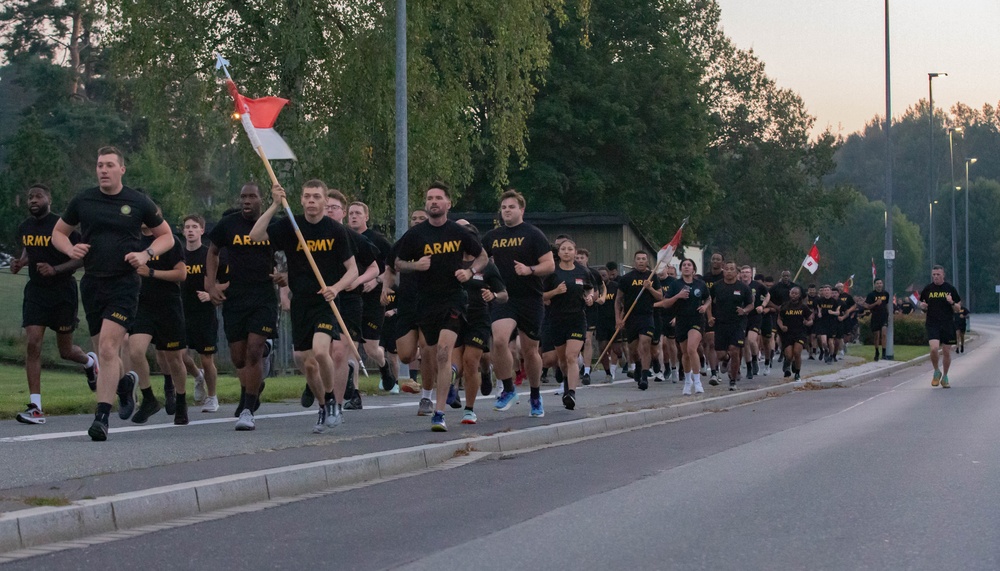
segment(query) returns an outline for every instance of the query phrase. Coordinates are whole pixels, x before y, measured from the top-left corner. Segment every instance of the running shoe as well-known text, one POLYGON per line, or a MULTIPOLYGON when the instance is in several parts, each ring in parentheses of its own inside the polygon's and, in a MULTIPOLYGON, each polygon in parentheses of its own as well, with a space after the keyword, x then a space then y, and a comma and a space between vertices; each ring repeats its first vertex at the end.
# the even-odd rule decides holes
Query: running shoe
POLYGON ((756 358, 752 362, 752 366, 754 376, 759 374, 759 362, 756 358))
POLYGON ((175 389, 172 380, 164 378, 164 395, 165 399, 164 406, 167 415, 172 416, 176 413, 175 389))
POLYGON ((574 391, 568 391, 562 395, 562 400, 564 407, 568 410, 574 410, 576 402, 575 397, 574 391))
POLYGON ((591 383, 591 378, 590 373, 584 373, 581 377, 581 383, 585 386, 589 386, 591 383))
POLYGON ((108 437, 108 424, 100 420, 95 418, 91 426, 88 430, 88 434, 93 441, 106 441, 108 437))
POLYGON ((795 381, 797 382, 801 380, 801 376, 800 373, 795 373, 794 378, 795 381))
POLYGON ((767 364, 765 364, 762 373, 764 376, 768 376, 771 371, 771 365, 767 364))
POLYGON ((193 395, 195 404, 203 404, 207 397, 207 390, 202 371, 201 377, 196 377, 194 385, 194 391, 193 395))
POLYGON ((86 355, 93 360, 93 365, 89 367, 85 367, 85 373, 88 386, 92 392, 96 392, 97 384, 97 380, 99 372, 99 364, 97 355, 93 352, 90 352, 86 355))
POLYGON ((248 409, 244 409, 235 425, 235 431, 251 431, 255 430, 255 420, 252 412, 248 409))
POLYGON ((786 368, 785 367, 783 377, 786 378, 787 378, 792 376, 792 373, 790 369, 786 368))
POLYGON ((355 388, 351 397, 348 401, 344 403, 343 408, 346 410, 363 410, 362 398, 359 390, 355 388))
POLYGON ((942 388, 950 388, 950 385, 949 380, 947 375, 944 375, 941 379, 940 384, 942 388))
POLYGON ((502 391, 496 401, 494 408, 497 411, 505 411, 511 408, 517 399, 518 396, 516 391, 502 391))
POLYGON ((462 424, 472 425, 477 424, 477 416, 474 411, 466 410, 464 413, 461 423, 462 424))
POLYGON ((16 417, 16 421, 26 424, 43 424, 47 421, 44 413, 38 406, 33 403, 28 403, 26 410, 20 413, 16 417))
POLYGON ((398 382, 388 391, 389 393, 390 394, 395 395, 400 394, 400 384, 398 382))
POLYGON ((516 386, 520 386, 523 382, 526 377, 526 374, 523 368, 520 368, 517 372, 514 383, 516 386))
POLYGON ((125 420, 129 419, 134 411, 135 405, 134 391, 138 378, 135 372, 129 371, 118 382, 117 394, 119 401, 119 407, 118 414, 121 420, 125 420))
POLYGON ((531 407, 529 416, 535 418, 540 418, 545 416, 544 410, 541 397, 537 399, 530 399, 530 403, 531 407))
POLYGON ((315 397, 311 389, 307 384, 304 389, 300 397, 300 403, 303 408, 311 408, 315 402, 315 397))
POLYGON ((940 370, 935 369, 932 377, 931 386, 934 387, 938 386, 942 378, 942 374, 940 370))
POLYGON ((176 401, 174 419, 174 425, 187 425, 189 422, 187 407, 186 396, 185 394, 178 394, 176 397, 176 401))
POLYGON ((390 391, 397 386, 397 379, 393 376, 388 364, 387 362, 380 370, 382 389, 386 391, 390 391))
POLYGON ((709 381, 710 386, 716 386, 720 383, 719 382, 717 374, 713 371, 709 381))
POLYGON ((734 379, 730 379, 729 384, 729 390, 731 391, 735 391, 736 389, 736 380, 734 379))
POLYGON ((702 383, 701 385, 700 379, 695 379, 694 382, 694 391, 696 394, 700 394, 704 393, 704 389, 702 383))
POLYGON ((418 408, 417 416, 429 416, 434 413, 432 400, 428 398, 421 398, 418 408))
POLYGON ((201 409, 201 412, 206 413, 213 413, 219 411, 219 404, 217 396, 206 397, 201 409))
POLYGON ((434 412, 432 419, 432 431, 437 432, 447 432, 447 427, 445 421, 443 412, 434 412))
POLYGON ((407 393, 414 394, 419 394, 421 390, 420 384, 411 379, 406 379, 400 383, 402 391, 407 393))
POLYGON ((327 406, 324 406, 319 407, 318 418, 316 423, 312 429, 313 434, 323 434, 326 430, 327 406))
POLYGON ((643 391, 647 390, 649 385, 647 376, 645 373, 640 375, 640 377, 637 382, 639 389, 643 391))
POLYGON ((683 388, 682 395, 687 396, 692 395, 693 384, 693 380, 689 379, 685 379, 683 388))
POLYGON ((325 421, 328 428, 333 428, 338 426, 343 423, 342 405, 339 405, 333 402, 328 402, 326 405, 326 417, 325 421))
POLYGON ((132 422, 138 424, 144 424, 150 417, 158 412, 162 407, 160 402, 154 397, 150 399, 143 398, 138 409, 132 417, 132 422))
POLYGON ((491 374, 487 371, 488 372, 481 372, 481 381, 480 392, 482 396, 487 396, 491 394, 493 389, 493 386, 491 374))
POLYGON ((451 408, 456 409, 462 408, 462 402, 458 393, 457 387, 453 383, 449 388, 448 396, 446 402, 451 408))

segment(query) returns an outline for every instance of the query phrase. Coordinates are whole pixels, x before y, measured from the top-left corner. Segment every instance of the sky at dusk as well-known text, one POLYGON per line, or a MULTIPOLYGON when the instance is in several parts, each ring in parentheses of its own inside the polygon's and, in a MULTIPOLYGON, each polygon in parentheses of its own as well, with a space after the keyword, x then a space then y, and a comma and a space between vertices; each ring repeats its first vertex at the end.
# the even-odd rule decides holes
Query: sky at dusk
MULTIPOLYGON (((816 120, 814 134, 829 126, 836 133, 846 135, 861 129, 868 120, 885 113, 884 48, 884 0, 718 0, 722 10, 721 22, 726 34, 742 49, 751 49, 765 64, 766 72, 782 87, 797 91, 816 120)), ((945 72, 950 75, 934 79, 934 106, 947 108, 959 101, 979 109, 985 102, 995 106, 1000 100, 1000 38, 1000 0, 890 0, 892 114, 898 116, 928 94, 928 72, 945 72)))

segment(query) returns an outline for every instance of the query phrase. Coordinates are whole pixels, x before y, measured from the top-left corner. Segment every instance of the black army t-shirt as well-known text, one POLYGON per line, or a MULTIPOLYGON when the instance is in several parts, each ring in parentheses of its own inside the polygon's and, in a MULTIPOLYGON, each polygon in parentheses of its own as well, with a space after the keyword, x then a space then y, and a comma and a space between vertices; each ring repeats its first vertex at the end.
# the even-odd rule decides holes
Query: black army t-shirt
POLYGON ((604 303, 600 305, 597 313, 599 322, 605 324, 609 325, 613 328, 616 324, 615 303, 619 290, 618 282, 615 280, 609 280, 605 283, 606 291, 604 303))
POLYGON ((806 327, 804 322, 811 316, 812 312, 807 305, 800 300, 798 303, 787 302, 779 308, 779 316, 782 325, 788 328, 787 334, 791 337, 795 337, 804 333, 806 327))
MULTIPOLYGON (((140 302, 147 304, 155 304, 159 300, 167 298, 179 298, 181 294, 181 288, 179 283, 160 279, 155 277, 155 272, 173 270, 178 262, 184 262, 184 252, 180 242, 175 235, 172 247, 168 252, 152 258, 146 264, 154 273, 154 277, 143 277, 140 293, 140 302)), ((144 250, 150 247, 154 240, 153 236, 143 236, 141 249, 144 250)))
POLYGON ((715 283, 711 290, 711 294, 713 301, 712 315, 719 324, 735 324, 740 322, 747 316, 738 314, 736 310, 750 304, 753 299, 753 294, 748 286, 738 281, 731 284, 720 281, 715 283))
POLYGON ((879 316, 884 318, 888 316, 889 296, 887 291, 878 292, 876 291, 871 291, 865 299, 865 303, 870 306, 869 309, 873 316, 879 316), (871 305, 880 300, 882 303, 877 306, 871 305))
MULTIPOLYGON (((347 229, 342 225, 325 216, 316 223, 309 223, 303 215, 296 215, 295 220, 328 287, 342 278, 346 272, 344 263, 355 254, 347 229)), ((293 295, 308 299, 317 295, 320 289, 320 285, 295 233, 290 220, 286 217, 271 222, 267 231, 270 242, 275 249, 285 252, 288 262, 288 274, 289 288, 293 295)))
POLYGON ((558 287, 561 283, 566 285, 566 291, 551 298, 549 306, 549 315, 553 317, 566 317, 583 315, 586 307, 584 296, 595 288, 591 271, 579 264, 575 264, 573 269, 569 270, 562 269, 557 263, 554 273, 547 276, 544 281, 544 290, 550 291, 558 287))
POLYGON ((125 259, 126 253, 143 251, 141 227, 144 223, 149 228, 156 228, 164 221, 156 212, 156 206, 145 194, 125 186, 115 195, 104 194, 98 187, 83 190, 72 199, 62 217, 63 221, 72 226, 80 226, 82 242, 90 245, 90 249, 84 259, 84 267, 86 274, 96 277, 115 277, 132 274, 135 270, 125 259))
MULTIPOLYGON (((51 237, 56 223, 59 219, 58 215, 50 212, 41 218, 29 217, 18 228, 18 239, 27 254, 29 279, 35 285, 48 287, 63 284, 73 279, 73 274, 69 272, 59 273, 54 276, 44 276, 37 272, 37 264, 45 263, 54 267, 67 262, 71 259, 51 245, 51 237)), ((81 236, 75 229, 70 235, 70 242, 75 245, 80 242, 81 236)))
POLYGON ((956 288, 947 282, 943 282, 941 285, 929 284, 923 289, 920 295, 920 301, 927 303, 926 318, 926 322, 931 323, 942 324, 951 323, 954 319, 955 313, 952 304, 947 301, 947 295, 950 294, 952 299, 952 303, 957 303, 961 302, 961 298, 956 288))
POLYGON ((685 299, 678 298, 674 303, 671 309, 678 318, 692 319, 704 315, 698 311, 698 308, 703 305, 710 295, 707 284, 703 280, 695 278, 689 283, 684 281, 682 277, 672 283, 667 291, 666 296, 671 298, 677 295, 684 289, 688 289, 689 297, 685 299))
POLYGON ((545 234, 534 226, 524 222, 514 227, 502 226, 493 229, 486 233, 482 242, 483 247, 494 260, 507 287, 509 294, 513 297, 531 296, 542 297, 542 278, 536 275, 520 276, 515 273, 514 261, 530 266, 538 265, 538 259, 551 249, 545 234))
POLYGON ((193 250, 184 250, 184 257, 187 270, 187 276, 185 281, 182 285, 182 299, 185 309, 189 311, 204 311, 208 312, 215 311, 212 302, 202 302, 197 295, 197 291, 205 291, 205 275, 208 251, 208 247, 204 244, 197 249, 193 250))
MULTIPOLYGON (((640 272, 635 269, 618 278, 619 294, 622 298, 624 308, 623 313, 627 312, 636 298, 643 289, 643 282, 651 276, 651 271, 640 272)), ((653 304, 656 300, 647 292, 640 297, 633 310, 631 316, 651 316, 653 312, 653 304)), ((660 289, 661 285, 658 277, 652 275, 652 282, 651 287, 654 289, 660 289)))
POLYGON ((431 262, 428 270, 411 272, 422 306, 433 306, 454 302, 463 297, 463 286, 455 276, 456 271, 467 266, 463 261, 464 254, 477 258, 483 249, 479 242, 469 231, 452 221, 446 220, 442 226, 432 226, 428 220, 411 228, 400 238, 396 252, 398 258, 405 261, 416 261, 425 256, 431 256, 431 262))
MULTIPOLYGON (((239 211, 222 218, 210 232, 209 238, 216 247, 226 252, 229 281, 234 285, 271 283, 271 274, 273 266, 273 255, 270 241, 255 242, 250 239, 250 233, 256 221, 247 219, 239 211)), ((222 269, 220 255, 220 274, 222 269)))

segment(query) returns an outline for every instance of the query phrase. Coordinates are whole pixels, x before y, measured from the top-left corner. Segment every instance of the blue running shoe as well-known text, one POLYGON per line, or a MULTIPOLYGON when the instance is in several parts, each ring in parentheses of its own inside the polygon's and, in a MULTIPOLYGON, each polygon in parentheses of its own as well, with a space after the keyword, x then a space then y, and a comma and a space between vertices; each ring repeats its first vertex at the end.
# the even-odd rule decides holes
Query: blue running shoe
POLYGON ((541 397, 537 399, 531 399, 530 401, 531 409, 530 413, 530 417, 537 418, 541 418, 545 415, 541 397))
POLYGON ((448 396, 446 400, 446 404, 455 409, 462 408, 462 403, 456 385, 450 385, 448 396))
POLYGON ((437 432, 446 432, 447 429, 444 418, 444 414, 441 412, 435 412, 432 418, 432 431, 437 432))
POLYGON ((507 411, 514 404, 517 399, 517 390, 508 392, 504 390, 497 399, 494 408, 497 411, 507 411))

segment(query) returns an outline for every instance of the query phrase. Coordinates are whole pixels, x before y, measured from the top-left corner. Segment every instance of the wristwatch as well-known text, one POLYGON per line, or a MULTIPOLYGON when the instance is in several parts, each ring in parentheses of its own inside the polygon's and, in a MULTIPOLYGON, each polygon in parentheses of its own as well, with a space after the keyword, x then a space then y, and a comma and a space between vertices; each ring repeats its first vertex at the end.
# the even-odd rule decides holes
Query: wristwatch
POLYGON ((155 274, 155 270, 153 268, 149 268, 149 277, 152 278, 153 278, 155 274))
POLYGON ((147 248, 145 251, 150 258, 154 258, 155 256, 154 250, 150 247, 151 248, 147 248))

